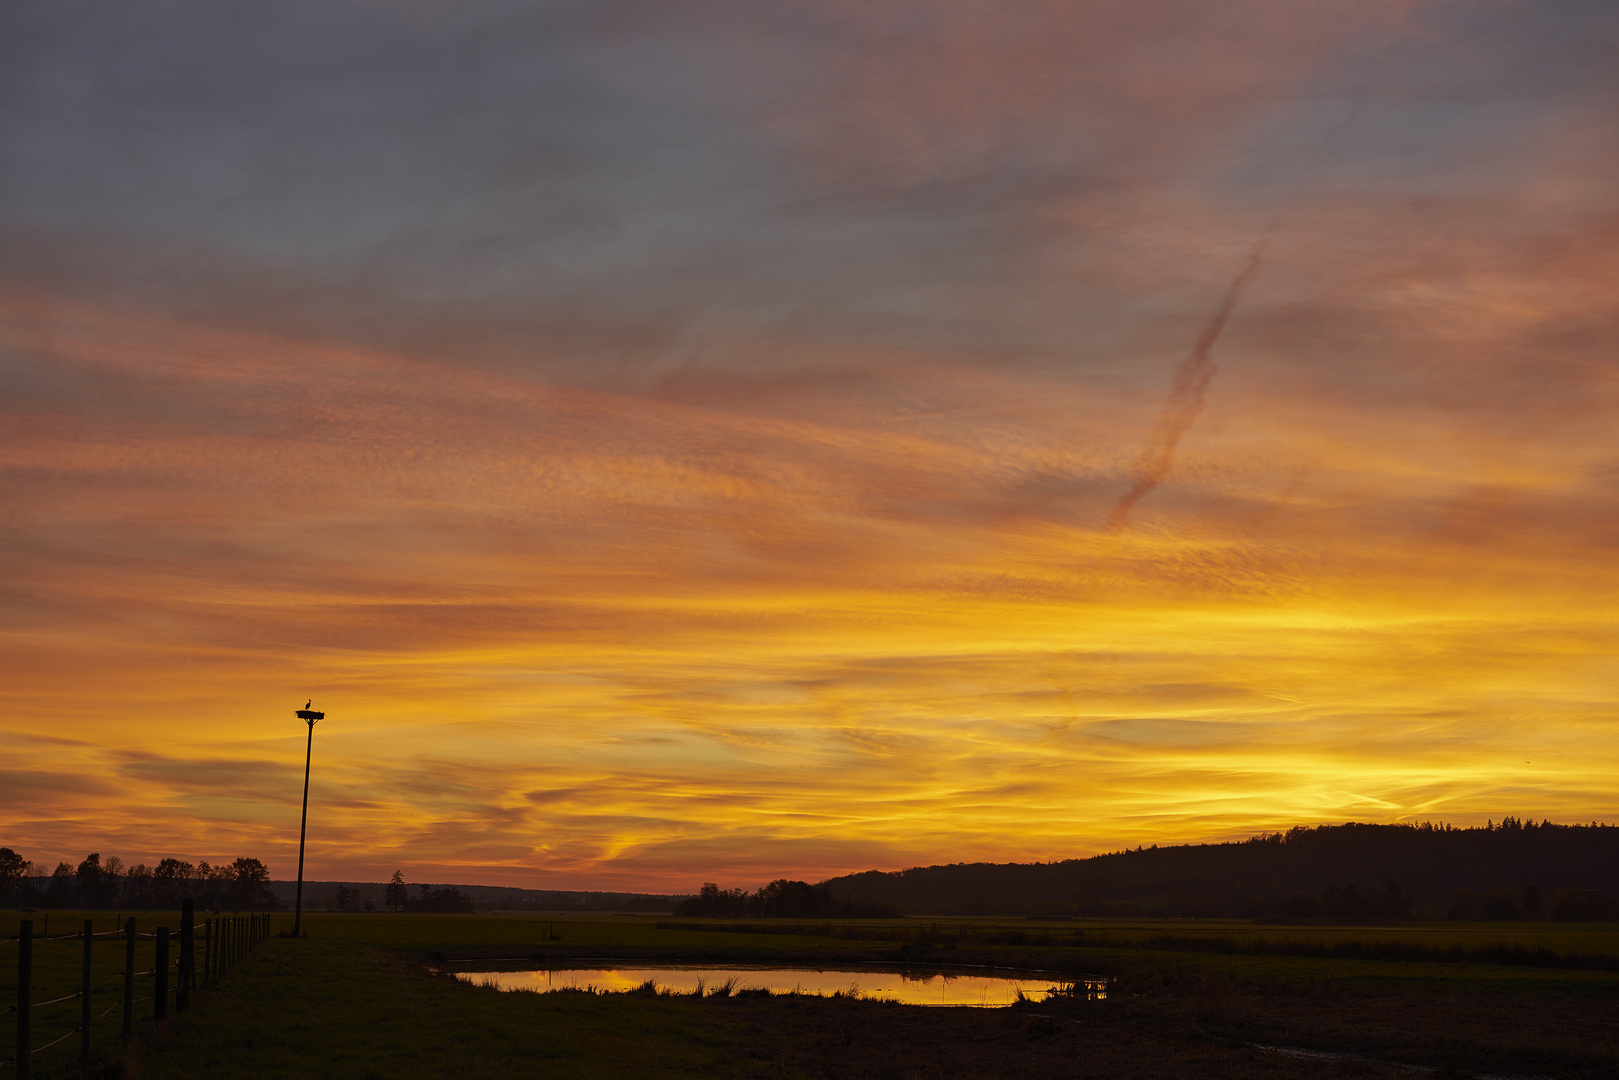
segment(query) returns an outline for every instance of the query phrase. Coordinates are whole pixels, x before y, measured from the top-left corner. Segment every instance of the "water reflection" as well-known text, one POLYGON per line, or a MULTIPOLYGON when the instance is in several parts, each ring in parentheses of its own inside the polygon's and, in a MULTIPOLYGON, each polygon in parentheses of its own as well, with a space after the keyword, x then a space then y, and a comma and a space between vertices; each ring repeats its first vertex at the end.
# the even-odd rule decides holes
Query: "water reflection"
POLYGON ((612 967, 463 971, 454 972, 456 979, 506 990, 544 993, 561 990, 587 990, 599 993, 620 993, 643 988, 651 981, 659 993, 725 995, 756 993, 860 996, 917 1005, 998 1007, 1013 1004, 1019 997, 1039 1001, 1054 994, 1096 998, 1105 997, 1105 980, 1095 977, 1077 979, 1045 973, 993 973, 887 968, 831 969, 677 965, 641 965, 612 967))

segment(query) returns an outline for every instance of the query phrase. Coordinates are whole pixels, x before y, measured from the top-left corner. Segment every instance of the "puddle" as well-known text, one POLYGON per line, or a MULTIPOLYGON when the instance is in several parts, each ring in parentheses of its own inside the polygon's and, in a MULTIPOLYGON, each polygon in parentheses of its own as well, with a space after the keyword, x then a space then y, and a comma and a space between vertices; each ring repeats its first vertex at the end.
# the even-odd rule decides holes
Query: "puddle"
POLYGON ((620 966, 513 970, 455 971, 454 978, 507 991, 546 992, 574 989, 610 993, 634 990, 653 980, 661 993, 692 994, 701 986, 706 994, 729 986, 730 992, 767 990, 774 994, 855 995, 915 1005, 997 1007, 1015 1003, 1020 991, 1026 999, 1045 1000, 1053 992, 1105 998, 1105 980, 1097 977, 1075 979, 1049 973, 946 971, 911 968, 852 968, 828 969, 686 965, 625 965, 620 966))

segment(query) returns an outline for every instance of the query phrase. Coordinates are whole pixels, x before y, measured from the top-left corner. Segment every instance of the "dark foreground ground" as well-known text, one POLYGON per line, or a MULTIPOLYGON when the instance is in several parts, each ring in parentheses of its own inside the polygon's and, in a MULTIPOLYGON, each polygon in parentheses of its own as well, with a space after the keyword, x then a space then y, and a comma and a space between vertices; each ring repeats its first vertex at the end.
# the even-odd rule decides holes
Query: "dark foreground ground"
MULTIPOLYGON (((307 940, 276 940, 199 994, 190 1012, 155 1028, 145 1022, 134 1052, 121 1056, 112 1044, 100 1056, 100 1075, 158 1080, 169 1078, 633 1077, 892 1078, 1362 1077, 1471 1076, 1619 1077, 1619 975, 1596 972, 1193 955, 1143 950, 957 950, 955 961, 1019 962, 1109 974, 1117 981, 1106 1001, 1066 1000, 993 1009, 928 1009, 850 998, 551 994, 509 994, 461 983, 431 969, 468 957, 641 955, 713 960, 844 961, 885 958, 893 946, 818 939, 654 931, 646 923, 552 924, 474 917, 349 916, 312 919, 307 940)), ((71 1054, 35 1069, 38 1077, 76 1076, 71 1054)))

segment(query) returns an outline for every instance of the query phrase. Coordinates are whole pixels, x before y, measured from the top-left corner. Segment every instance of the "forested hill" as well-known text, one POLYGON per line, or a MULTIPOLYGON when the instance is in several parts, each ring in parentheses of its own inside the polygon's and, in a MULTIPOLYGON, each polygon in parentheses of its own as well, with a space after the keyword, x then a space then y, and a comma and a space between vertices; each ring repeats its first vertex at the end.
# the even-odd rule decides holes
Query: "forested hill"
POLYGON ((883 904, 911 914, 1107 915, 1401 917, 1406 913, 1458 917, 1527 917, 1600 918, 1619 916, 1619 827, 1522 822, 1512 818, 1484 827, 1349 824, 1299 828, 1238 842, 1157 847, 1052 863, 939 865, 894 872, 873 871, 836 878, 825 883, 837 901, 864 905, 883 904))

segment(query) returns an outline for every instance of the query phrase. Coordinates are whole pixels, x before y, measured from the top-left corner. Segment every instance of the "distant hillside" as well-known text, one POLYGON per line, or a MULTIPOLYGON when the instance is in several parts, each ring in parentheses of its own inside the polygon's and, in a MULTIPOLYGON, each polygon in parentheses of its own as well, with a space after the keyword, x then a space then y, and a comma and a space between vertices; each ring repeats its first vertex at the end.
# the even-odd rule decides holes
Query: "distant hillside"
MULTIPOLYGON (((536 890, 501 886, 428 884, 429 889, 453 888, 470 897, 479 910, 592 911, 632 911, 671 912, 684 896, 612 892, 536 890)), ((337 889, 342 887, 358 894, 358 907, 371 902, 378 910, 385 909, 387 882, 313 881, 303 883, 303 903, 307 910, 336 909, 337 889)), ((296 886, 294 881, 273 880, 266 884, 283 907, 292 908, 296 886)), ((414 897, 423 886, 413 882, 407 886, 414 897)))
POLYGON ((869 871, 826 881, 835 900, 856 904, 887 904, 909 914, 1263 916, 1400 916, 1401 908, 1425 915, 1465 917, 1516 917, 1540 904, 1546 917, 1601 918, 1619 914, 1619 827, 1522 823, 1509 817, 1500 825, 1459 829, 1442 825, 1344 825, 1296 828, 1239 842, 1157 847, 1052 863, 939 865, 894 872, 869 871))

